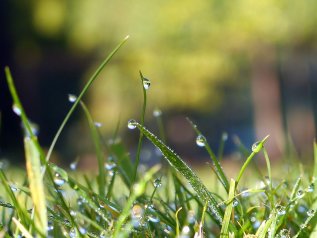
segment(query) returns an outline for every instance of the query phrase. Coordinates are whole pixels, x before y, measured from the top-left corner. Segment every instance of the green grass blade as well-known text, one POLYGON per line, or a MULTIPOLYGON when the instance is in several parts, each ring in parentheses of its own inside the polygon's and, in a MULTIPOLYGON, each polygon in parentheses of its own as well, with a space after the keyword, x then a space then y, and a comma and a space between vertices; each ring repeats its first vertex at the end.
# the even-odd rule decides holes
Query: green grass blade
POLYGON ((204 141, 204 146, 211 159, 213 162, 214 170, 217 176, 217 177, 224 187, 227 192, 229 192, 229 183, 227 178, 218 160, 212 150, 207 141, 201 132, 198 130, 197 125, 194 124, 191 120, 187 118, 187 119, 191 124, 193 128, 197 134, 197 136, 201 136, 201 137, 204 141))
POLYGON ((52 141, 46 156, 46 161, 48 161, 49 160, 54 148, 57 141, 63 129, 71 116, 79 103, 92 84, 96 79, 105 66, 108 64, 111 59, 116 53, 124 44, 128 39, 129 37, 128 35, 122 42, 118 44, 115 48, 100 65, 85 85, 83 89, 79 95, 69 111, 65 117, 52 141))
POLYGON ((98 164, 98 171, 99 171, 98 175, 98 179, 99 193, 101 196, 105 196, 105 187, 106 181, 105 170, 104 166, 105 160, 102 149, 102 145, 101 140, 99 136, 99 134, 94 122, 88 109, 85 104, 81 101, 80 102, 81 106, 83 110, 88 121, 89 126, 91 134, 95 148, 98 164))
POLYGON ((263 221, 263 222, 256 233, 256 237, 261 238, 265 238, 267 233, 268 233, 269 228, 270 228, 272 223, 275 222, 276 222, 277 218, 276 213, 275 215, 275 211, 274 210, 271 214, 270 218, 266 221, 263 221))
POLYGON ((12 219, 14 223, 15 223, 17 227, 21 232, 23 235, 23 237, 28 238, 33 238, 33 237, 23 225, 24 224, 21 224, 19 220, 14 217, 12 219))
POLYGON ((193 188, 198 195, 203 201, 205 203, 207 202, 216 219, 220 225, 223 216, 222 211, 218 208, 217 203, 215 199, 211 194, 206 187, 199 178, 189 167, 175 152, 168 147, 153 134, 140 124, 134 121, 136 127, 158 148, 160 149, 163 155, 173 168, 174 168, 184 176, 193 188))
POLYGON ((30 191, 33 203, 34 209, 34 221, 35 225, 39 231, 43 234, 47 234, 47 218, 46 201, 43 182, 41 174, 40 154, 33 140, 27 137, 24 140, 25 151, 26 157, 26 164, 27 172, 29 183, 30 191))
MULTIPOLYGON (((142 73, 143 72, 139 71, 141 79, 141 81, 143 92, 143 106, 141 116, 141 125, 144 125, 145 116, 147 100, 146 87, 145 89, 144 82, 145 80, 149 81, 149 80, 144 78, 142 73)), ((136 157, 135 166, 134 168, 133 183, 136 181, 137 177, 137 171, 139 164, 140 160, 140 156, 142 144, 143 138, 143 134, 141 131, 140 133, 137 150, 136 157)))
POLYGON ((232 178, 230 182, 230 187, 229 191, 228 200, 232 201, 227 205, 224 216, 222 224, 220 238, 227 238, 229 235, 229 226, 231 215, 233 208, 233 201, 235 194, 235 182, 232 178))
POLYGON ((252 152, 243 165, 239 172, 238 176, 236 180, 236 186, 237 186, 245 170, 255 155, 262 150, 263 147, 265 142, 269 136, 267 136, 262 140, 260 141, 255 143, 252 147, 252 152))

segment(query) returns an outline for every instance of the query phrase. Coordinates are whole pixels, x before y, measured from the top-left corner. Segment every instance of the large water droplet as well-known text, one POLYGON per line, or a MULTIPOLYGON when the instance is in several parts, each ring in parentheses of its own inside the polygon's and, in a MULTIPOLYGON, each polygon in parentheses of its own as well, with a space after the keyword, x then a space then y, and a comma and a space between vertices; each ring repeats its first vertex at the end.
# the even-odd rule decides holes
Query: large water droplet
POLYGON ((22 112, 20 107, 16 104, 14 104, 13 103, 12 108, 13 111, 16 115, 21 116, 21 112, 22 112))
POLYGON ((238 206, 239 202, 237 199, 234 199, 232 203, 233 207, 234 207, 238 206))
POLYGON ((77 100, 77 96, 76 96, 72 94, 68 94, 68 101, 72 103, 73 103, 77 100))
POLYGON ((206 138, 202 135, 198 135, 196 139, 196 144, 200 147, 204 147, 206 143, 206 138))
POLYGON ((63 179, 59 173, 55 173, 54 180, 54 182, 57 186, 61 186, 65 184, 65 180, 63 179))
POLYGON ((252 151, 256 153, 260 152, 261 148, 262 150, 263 144, 262 145, 261 141, 257 141, 259 142, 255 142, 252 146, 252 151))
POLYGON ((128 128, 131 129, 135 129, 137 125, 137 123, 134 119, 130 119, 128 122, 128 128))
POLYGON ((315 189, 314 183, 312 183, 308 186, 307 191, 307 192, 312 193, 310 192, 314 192, 314 187, 315 189))
POLYGON ((307 214, 309 217, 314 216, 315 212, 315 210, 311 209, 307 211, 307 214))
POLYGON ((142 79, 143 81, 143 86, 145 90, 148 90, 150 88, 151 84, 150 80, 148 79, 143 77, 142 79))
POLYGON ((154 187, 157 188, 161 187, 162 186, 161 179, 160 178, 156 178, 153 183, 154 187))

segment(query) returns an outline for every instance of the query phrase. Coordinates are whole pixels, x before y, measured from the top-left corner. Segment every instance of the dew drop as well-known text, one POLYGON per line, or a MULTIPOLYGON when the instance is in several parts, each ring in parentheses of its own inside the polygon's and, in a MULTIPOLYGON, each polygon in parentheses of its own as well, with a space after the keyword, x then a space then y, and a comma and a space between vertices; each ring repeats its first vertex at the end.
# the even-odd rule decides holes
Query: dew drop
POLYGON ((54 226, 52 222, 48 222, 47 231, 51 231, 54 230, 54 226))
POLYGON ((160 221, 160 220, 157 216, 151 215, 150 215, 147 217, 148 221, 155 223, 161 222, 160 221))
POLYGON ((222 140, 225 141, 228 139, 228 134, 227 133, 223 133, 222 136, 222 140))
POLYGON ((57 186, 61 186, 65 184, 65 180, 63 179, 59 173, 55 173, 54 180, 54 182, 57 186))
POLYGON ((234 199, 232 204, 234 208, 235 207, 238 206, 239 202, 237 199, 234 199))
POLYGON ((187 220, 189 224, 194 224, 196 220, 195 213, 193 210, 189 210, 187 216, 187 220))
POLYGON ((77 100, 77 96, 76 96, 72 94, 68 94, 68 101, 72 103, 73 103, 77 100))
POLYGON ((200 147, 204 147, 206 143, 206 138, 202 135, 198 135, 196 139, 196 144, 200 147))
POLYGON ((301 224, 300 227, 301 229, 305 229, 306 228, 306 224, 301 224))
POLYGON ((307 192, 312 193, 310 192, 314 192, 314 187, 315 189, 314 183, 312 183, 308 186, 307 191, 307 192))
POLYGON ((135 129, 137 125, 137 123, 134 119, 130 119, 128 122, 128 128, 131 129, 135 129))
POLYGON ((303 197, 304 197, 305 194, 304 194, 303 190, 298 190, 296 194, 297 198, 299 199, 303 197))
POLYGON ((102 127, 102 123, 98 122, 94 122, 95 127, 99 128, 102 127))
POLYGON ((74 228, 72 228, 69 232, 69 237, 71 238, 75 238, 76 236, 76 232, 74 228))
POLYGON ((315 212, 315 210, 311 209, 307 211, 307 215, 310 217, 314 216, 315 212))
POLYGON ((151 84, 150 80, 148 79, 143 77, 142 79, 143 81, 143 86, 145 90, 148 90, 150 88, 151 84))
POLYGON ((153 116, 156 117, 160 117, 162 114, 161 110, 157 108, 153 111, 153 116))
POLYGON ((153 183, 154 187, 157 188, 158 188, 162 186, 161 179, 157 178, 156 178, 153 183))
POLYGON ((20 116, 21 116, 21 109, 17 104, 13 104, 12 107, 13 112, 17 115, 20 116))
POLYGON ((18 188, 14 185, 10 185, 10 187, 11 191, 16 192, 18 191, 18 188))
POLYGON ((73 162, 69 165, 69 166, 72 171, 73 169, 73 171, 77 169, 78 161, 77 160, 73 162))
POLYGON ((277 207, 276 205, 277 215, 281 216, 286 214, 286 212, 285 207, 284 207, 281 205, 277 205, 277 207))
POLYGON ((115 167, 116 169, 116 164, 114 162, 110 161, 109 161, 105 163, 104 166, 106 170, 110 171, 114 169, 115 167))
POLYGON ((261 142, 262 141, 257 141, 259 142, 255 142, 252 146, 252 151, 256 153, 257 153, 262 149, 263 145, 261 142))
POLYGON ((87 233, 87 229, 83 227, 79 227, 79 232, 83 235, 85 235, 87 233))
POLYGON ((72 216, 76 216, 76 212, 72 210, 70 212, 71 217, 72 216))

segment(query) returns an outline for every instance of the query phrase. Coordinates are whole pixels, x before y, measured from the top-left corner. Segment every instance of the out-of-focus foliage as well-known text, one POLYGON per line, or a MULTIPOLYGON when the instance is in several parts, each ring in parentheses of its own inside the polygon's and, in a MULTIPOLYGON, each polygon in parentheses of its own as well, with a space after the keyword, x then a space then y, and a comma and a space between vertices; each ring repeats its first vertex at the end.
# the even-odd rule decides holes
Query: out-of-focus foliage
POLYGON ((139 85, 138 70, 141 69, 152 81, 149 107, 159 106, 163 109, 174 108, 211 111, 220 107, 225 95, 221 87, 230 87, 247 81, 246 73, 240 74, 241 70, 247 70, 254 59, 263 57, 263 52, 287 49, 291 50, 298 47, 316 48, 317 1, 307 0, 290 2, 286 0, 254 0, 220 1, 216 0, 152 1, 67 0, 46 0, 34 1, 32 10, 33 24, 39 35, 50 37, 63 36, 71 49, 84 53, 95 51, 101 58, 117 42, 126 35, 131 35, 128 45, 102 76, 107 80, 100 80, 91 92, 91 104, 94 117, 115 123, 120 113, 123 118, 137 113, 136 107, 140 106, 141 94, 139 85))

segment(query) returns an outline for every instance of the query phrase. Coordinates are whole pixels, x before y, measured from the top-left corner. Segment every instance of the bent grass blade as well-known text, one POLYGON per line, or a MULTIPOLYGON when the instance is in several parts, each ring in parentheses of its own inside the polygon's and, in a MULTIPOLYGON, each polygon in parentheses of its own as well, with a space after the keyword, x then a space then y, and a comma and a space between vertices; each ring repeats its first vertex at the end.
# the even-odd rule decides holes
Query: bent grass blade
POLYGON ((165 158, 170 164, 170 165, 183 175, 188 181, 197 194, 203 201, 204 203, 208 203, 209 207, 215 216, 215 218, 219 224, 222 222, 223 216, 222 211, 218 208, 217 203, 215 199, 211 194, 206 187, 199 178, 189 167, 180 157, 153 134, 140 124, 135 121, 135 126, 158 148, 160 149, 162 153, 165 158))

